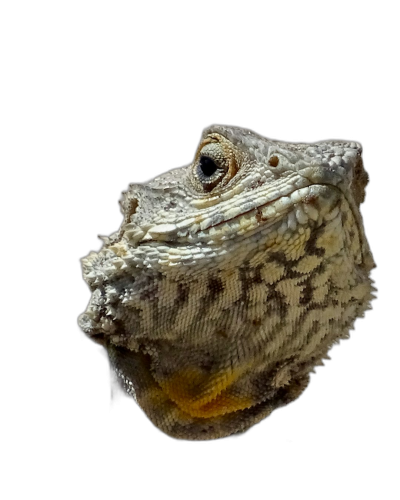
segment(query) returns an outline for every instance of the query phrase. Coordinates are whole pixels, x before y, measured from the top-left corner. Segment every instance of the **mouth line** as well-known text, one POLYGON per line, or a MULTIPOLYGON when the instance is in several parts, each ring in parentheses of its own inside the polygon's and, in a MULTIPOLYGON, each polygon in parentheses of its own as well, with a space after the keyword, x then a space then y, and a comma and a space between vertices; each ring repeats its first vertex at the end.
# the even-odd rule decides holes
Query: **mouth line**
POLYGON ((286 214, 295 205, 299 203, 305 203, 310 204, 317 199, 316 195, 308 193, 303 196, 298 201, 293 201, 281 210, 276 212, 276 216, 272 218, 263 216, 262 211, 265 208, 274 204, 284 198, 290 198, 295 193, 306 189, 307 191, 311 187, 323 187, 325 186, 337 191, 342 196, 346 196, 339 187, 329 183, 323 183, 310 183, 309 185, 297 188, 284 195, 273 199, 264 204, 258 206, 243 212, 231 218, 222 221, 216 224, 207 227, 205 230, 220 226, 226 223, 240 219, 247 214, 255 212, 255 216, 254 217, 261 226, 261 223, 270 221, 275 223, 281 216, 286 214), (307 196, 308 200, 306 202, 307 196))
MULTIPOLYGON (((264 222, 271 220, 270 218, 265 218, 262 213, 262 209, 272 205, 278 201, 285 197, 291 197, 294 193, 299 191, 303 189, 307 189, 311 186, 316 185, 314 186, 324 185, 322 184, 311 184, 301 188, 297 188, 290 192, 282 196, 273 199, 264 204, 258 206, 246 211, 242 212, 234 217, 224 220, 216 224, 210 226, 205 229, 208 230, 217 227, 229 222, 241 219, 243 217, 247 214, 255 212, 255 218, 259 223, 264 222)), ((300 199, 298 202, 294 202, 286 207, 284 208, 286 209, 276 213, 276 218, 288 212, 295 204, 300 202, 300 199)), ((275 218, 272 220, 275 222, 275 218)))
MULTIPOLYGON (((237 221, 249 214, 254 214, 252 218, 257 221, 257 227, 249 228, 249 235, 264 229, 270 225, 274 225, 292 210, 294 206, 300 203, 305 203, 310 206, 319 198, 319 194, 310 192, 310 188, 315 187, 327 187, 338 192, 343 196, 346 196, 339 187, 331 183, 315 182, 310 182, 310 184, 294 189, 289 192, 250 209, 216 223, 192 232, 192 234, 197 236, 203 233, 207 233, 212 229, 237 221), (291 201, 282 202, 282 206, 277 208, 275 213, 266 215, 262 212, 268 207, 278 203, 285 198, 291 201), (291 199, 295 193, 302 192, 296 200, 291 199)), ((161 243, 170 246, 183 246, 187 244, 187 238, 183 235, 177 238, 177 234, 171 234, 171 240, 168 237, 165 233, 161 239, 153 234, 150 240, 142 240, 138 242, 138 246, 157 244, 161 243)), ((245 237, 244 233, 236 236, 245 237)))

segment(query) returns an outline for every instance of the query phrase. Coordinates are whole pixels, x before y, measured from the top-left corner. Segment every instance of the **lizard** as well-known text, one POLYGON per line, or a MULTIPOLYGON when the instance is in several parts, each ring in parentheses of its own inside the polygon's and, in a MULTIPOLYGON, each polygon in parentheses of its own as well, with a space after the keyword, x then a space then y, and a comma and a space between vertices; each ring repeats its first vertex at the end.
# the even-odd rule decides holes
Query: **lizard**
POLYGON ((294 400, 304 391, 316 366, 321 365, 332 345, 348 337, 356 319, 369 309, 375 288, 369 274, 375 265, 365 234, 360 206, 364 199, 368 176, 363 166, 361 145, 355 142, 335 140, 312 143, 291 143, 267 139, 249 130, 232 126, 214 125, 205 129, 191 164, 167 172, 144 184, 131 184, 120 200, 123 221, 118 231, 103 239, 103 247, 82 259, 83 276, 92 293, 86 310, 79 318, 79 326, 92 339, 102 344, 107 350, 111 365, 124 389, 135 399, 153 423, 165 433, 176 438, 195 440, 215 439, 242 432, 270 414, 273 410, 294 400))

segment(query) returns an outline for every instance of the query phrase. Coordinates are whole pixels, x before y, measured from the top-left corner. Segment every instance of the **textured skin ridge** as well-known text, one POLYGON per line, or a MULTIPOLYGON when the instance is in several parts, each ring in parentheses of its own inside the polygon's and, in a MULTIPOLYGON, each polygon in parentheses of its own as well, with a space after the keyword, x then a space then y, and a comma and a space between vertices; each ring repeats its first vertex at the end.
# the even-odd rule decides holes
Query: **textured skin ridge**
POLYGON ((212 439, 244 431, 279 407, 297 398, 308 384, 310 371, 324 359, 333 343, 348 337, 356 319, 370 307, 373 289, 369 275, 374 263, 365 235, 359 207, 363 201, 368 177, 363 167, 361 144, 348 141, 325 141, 312 144, 293 144, 267 139, 245 129, 215 125, 204 131, 193 161, 190 165, 166 173, 142 185, 131 185, 120 201, 124 219, 119 231, 104 240, 103 249, 82 259, 83 275, 92 292, 88 307, 78 320, 83 331, 106 348, 113 366, 127 392, 133 396, 155 425, 171 436, 188 439, 212 439))

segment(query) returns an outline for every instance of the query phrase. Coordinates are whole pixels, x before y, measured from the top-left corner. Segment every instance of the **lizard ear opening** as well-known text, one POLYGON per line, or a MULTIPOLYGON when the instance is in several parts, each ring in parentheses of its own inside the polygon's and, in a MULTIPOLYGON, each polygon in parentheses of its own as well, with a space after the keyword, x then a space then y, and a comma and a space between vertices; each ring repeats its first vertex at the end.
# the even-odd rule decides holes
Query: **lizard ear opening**
POLYGON ((271 167, 277 167, 279 163, 279 158, 275 155, 274 155, 270 157, 268 162, 271 167))

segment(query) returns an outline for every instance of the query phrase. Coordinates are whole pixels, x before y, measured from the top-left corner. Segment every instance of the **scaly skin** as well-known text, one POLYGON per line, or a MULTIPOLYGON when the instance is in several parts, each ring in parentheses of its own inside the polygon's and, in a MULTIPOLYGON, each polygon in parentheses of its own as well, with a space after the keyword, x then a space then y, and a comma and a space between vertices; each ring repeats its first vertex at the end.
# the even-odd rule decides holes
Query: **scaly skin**
POLYGON ((79 322, 84 332, 105 346, 113 366, 127 391, 133 395, 154 424, 171 436, 188 439, 212 439, 243 431, 269 414, 272 410, 297 398, 308 384, 310 371, 323 360, 332 344, 347 336, 356 319, 369 307, 373 289, 369 275, 374 263, 365 237, 359 208, 368 179, 362 165, 360 145, 352 142, 334 141, 311 144, 291 144, 265 139, 247 130, 234 127, 213 126, 205 130, 192 164, 166 173, 144 185, 131 185, 121 201, 124 219, 119 231, 106 240, 99 253, 92 252, 82 261, 84 278, 93 293, 90 302, 79 322))

